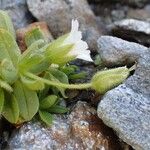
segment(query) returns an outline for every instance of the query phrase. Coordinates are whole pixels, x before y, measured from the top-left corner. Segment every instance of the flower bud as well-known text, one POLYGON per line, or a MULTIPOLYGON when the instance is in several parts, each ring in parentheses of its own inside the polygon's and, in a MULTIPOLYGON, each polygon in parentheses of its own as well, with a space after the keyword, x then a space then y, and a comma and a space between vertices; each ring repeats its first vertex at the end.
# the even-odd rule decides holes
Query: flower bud
POLYGON ((91 58, 90 54, 90 50, 88 50, 88 46, 86 42, 82 40, 82 35, 81 31, 78 30, 79 26, 79 24, 77 20, 72 20, 72 27, 70 33, 64 35, 51 43, 48 47, 46 51, 46 55, 52 63, 59 64, 67 63, 72 60, 76 59, 76 58, 88 61, 94 61, 91 58))
POLYGON ((101 71, 95 74, 92 79, 91 81, 92 87, 93 89, 101 93, 102 94, 103 94, 114 87, 115 87, 123 82, 128 76, 130 71, 129 70, 127 67, 121 67, 113 69, 112 69, 101 71))

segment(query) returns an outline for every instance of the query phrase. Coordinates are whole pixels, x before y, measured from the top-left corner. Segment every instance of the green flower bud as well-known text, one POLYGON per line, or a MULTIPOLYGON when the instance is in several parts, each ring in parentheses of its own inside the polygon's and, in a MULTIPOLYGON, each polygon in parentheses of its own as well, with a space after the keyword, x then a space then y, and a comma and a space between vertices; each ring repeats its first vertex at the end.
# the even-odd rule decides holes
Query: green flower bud
POLYGON ((95 90, 101 93, 102 94, 103 94, 114 87, 115 87, 120 84, 128 77, 130 70, 126 67, 121 67, 117 68, 108 70, 101 71, 95 74, 92 79, 91 83, 92 85, 91 87, 95 90))

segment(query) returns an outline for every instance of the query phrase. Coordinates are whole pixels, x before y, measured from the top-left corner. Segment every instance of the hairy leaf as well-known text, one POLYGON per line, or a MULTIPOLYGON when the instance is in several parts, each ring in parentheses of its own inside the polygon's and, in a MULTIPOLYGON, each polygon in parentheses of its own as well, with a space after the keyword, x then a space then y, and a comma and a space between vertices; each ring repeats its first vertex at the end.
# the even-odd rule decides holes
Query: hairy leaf
POLYGON ((51 67, 51 69, 50 67, 48 71, 56 78, 61 82, 64 83, 69 83, 67 75, 63 72, 57 69, 51 67))
POLYGON ((46 70, 49 66, 49 64, 47 60, 46 60, 44 55, 45 51, 45 50, 47 46, 45 46, 41 48, 39 48, 40 45, 44 43, 44 41, 43 40, 39 40, 30 45, 29 48, 24 52, 20 58, 19 63, 19 67, 21 71, 29 71, 36 74, 41 73, 41 72, 46 70))
MULTIPOLYGON (((58 70, 55 70, 55 72, 52 68, 52 70, 47 71, 44 77, 44 78, 48 79, 52 81, 59 82, 68 83, 68 80, 66 75, 62 72, 58 70)), ((66 98, 65 91, 65 89, 60 87, 55 88, 57 87, 53 87, 52 89, 55 94, 58 94, 59 91, 65 99, 66 98)))
POLYGON ((52 95, 48 96, 40 102, 40 109, 45 109, 49 108, 54 105, 57 100, 57 96, 55 95, 52 95))
POLYGON ((15 37, 15 32, 11 19, 6 11, 4 11, 0 10, 0 28, 7 30, 10 34, 11 32, 11 34, 15 39, 16 35, 15 37))
POLYGON ((28 71, 32 68, 34 68, 34 66, 35 66, 42 62, 44 58, 41 54, 34 54, 32 55, 27 59, 23 62, 22 61, 20 65, 19 63, 19 68, 24 71, 28 71))
POLYGON ((78 67, 74 65, 70 65, 68 66, 64 66, 60 68, 60 71, 64 72, 67 76, 68 76, 75 73, 75 72, 78 68, 78 67))
POLYGON ((6 82, 0 79, 0 87, 4 89, 9 92, 13 92, 13 90, 11 86, 6 82))
POLYGON ((53 115, 45 111, 41 111, 40 109, 39 113, 39 117, 40 115, 41 120, 49 126, 52 124, 53 119, 53 115))
POLYGON ((4 92, 2 88, 0 88, 0 115, 3 109, 4 103, 4 92))
POLYGON ((24 85, 29 89, 32 90, 43 90, 45 86, 44 83, 39 80, 30 79, 30 78, 23 76, 21 76, 21 80, 24 85))
POLYGON ((19 116, 19 109, 17 101, 14 95, 10 95, 9 93, 5 93, 5 100, 3 109, 2 114, 9 122, 13 123, 17 123, 19 116))
POLYGON ((28 88, 19 81, 17 81, 14 85, 14 93, 16 98, 19 105, 20 112, 20 116, 26 120, 24 121, 28 121, 32 119, 33 117, 37 112, 39 108, 39 101, 37 95, 38 94, 34 91, 29 90, 28 88))
POLYGON ((38 75, 39 74, 47 70, 50 65, 50 63, 46 60, 42 60, 39 64, 35 65, 33 65, 35 66, 31 68, 30 71, 31 72, 38 75))
POLYGON ((44 43, 38 47, 41 48, 42 47, 46 44, 45 39, 41 30, 39 29, 41 28, 36 27, 38 28, 35 28, 32 30, 26 33, 25 38, 25 42, 27 46, 28 47, 35 42, 41 39, 44 40, 44 43))
POLYGON ((11 60, 14 66, 17 66, 19 56, 21 55, 19 48, 17 45, 16 41, 15 40, 11 34, 7 31, 3 29, 0 29, 0 55, 1 53, 0 57, 0 61, 1 61, 6 58, 6 59, 11 60))
POLYGON ((19 61, 24 61, 30 57, 30 55, 38 51, 38 52, 42 52, 41 51, 39 47, 42 47, 40 46, 44 44, 44 40, 39 40, 37 41, 36 41, 29 46, 26 51, 25 50, 21 56, 19 61))
POLYGON ((86 77, 87 73, 83 71, 82 72, 74 74, 69 76, 69 79, 82 79, 86 77))
POLYGON ((56 105, 56 106, 51 107, 48 109, 47 110, 48 112, 53 113, 59 113, 60 114, 65 113, 69 111, 69 109, 63 106, 56 105))
POLYGON ((6 60, 8 59, 4 59, 1 63, 0 66, 0 74, 3 80, 4 80, 11 84, 15 82, 17 80, 18 76, 18 72, 17 71, 11 62, 12 61, 6 60))

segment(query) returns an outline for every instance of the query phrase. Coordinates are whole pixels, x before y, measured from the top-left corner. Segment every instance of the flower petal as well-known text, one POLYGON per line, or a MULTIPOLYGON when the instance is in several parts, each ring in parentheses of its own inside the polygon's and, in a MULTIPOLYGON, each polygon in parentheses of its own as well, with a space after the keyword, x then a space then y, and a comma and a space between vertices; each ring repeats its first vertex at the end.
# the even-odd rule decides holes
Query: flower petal
POLYGON ((90 55, 90 50, 86 50, 86 53, 78 55, 77 58, 80 59, 88 61, 93 62, 93 61, 90 55))
POLYGON ((82 40, 82 35, 81 31, 78 30, 79 26, 79 22, 76 20, 72 20, 72 26, 71 31, 66 39, 64 40, 63 45, 70 44, 74 44, 74 46, 70 52, 69 51, 68 56, 76 56, 76 58, 82 59, 88 61, 94 61, 91 59, 90 52, 91 51, 87 50, 88 48, 88 46, 86 42, 82 40))

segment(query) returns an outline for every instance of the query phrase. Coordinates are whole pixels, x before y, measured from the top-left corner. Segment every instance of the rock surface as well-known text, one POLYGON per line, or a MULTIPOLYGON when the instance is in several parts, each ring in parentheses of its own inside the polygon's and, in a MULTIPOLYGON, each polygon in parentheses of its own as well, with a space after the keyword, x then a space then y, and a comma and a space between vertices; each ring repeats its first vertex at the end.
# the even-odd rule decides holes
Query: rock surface
POLYGON ((150 10, 148 10, 145 8, 143 9, 129 9, 127 13, 127 17, 129 18, 138 19, 139 20, 150 21, 150 10))
POLYGON ((146 0, 118 0, 118 2, 122 2, 129 5, 139 7, 145 6, 144 5, 150 1, 146 0))
POLYGON ((3 141, 2 132, 3 132, 2 125, 2 121, 0 116, 0 149, 1 149, 3 141))
MULTIPOLYGON (((108 61, 111 59, 114 52, 117 56, 116 52, 121 49, 121 56, 123 55, 136 60, 135 55, 138 56, 138 63, 137 68, 133 76, 129 77, 123 84, 112 90, 108 91, 100 102, 98 106, 97 112, 99 117, 103 120, 105 124, 109 126, 115 130, 121 139, 122 139, 130 145, 137 150, 146 150, 150 149, 150 93, 150 50, 138 45, 132 43, 128 43, 128 45, 124 44, 123 40, 121 40, 122 44, 122 47, 120 48, 119 44, 116 43, 116 46, 112 48, 112 45, 108 37, 103 37, 99 42, 103 43, 107 38, 108 40, 107 44, 110 43, 110 47, 105 45, 105 48, 103 45, 103 51, 107 51, 107 56, 111 56, 104 61, 108 61), (129 47, 130 45, 132 49, 135 45, 135 49, 133 49, 129 56, 129 52, 127 47, 129 47), (143 53, 141 52, 143 48, 143 53), (137 50, 136 48, 137 45, 137 50)), ((118 64, 118 61, 124 66, 124 61, 120 60, 123 57, 118 57, 118 58, 111 61, 114 65, 118 64)), ((130 63, 130 61, 127 61, 126 64, 130 63)), ((117 40, 120 45, 121 43, 117 40)))
POLYGON ((134 19, 123 19, 123 20, 115 22, 112 26, 110 26, 111 29, 113 34, 116 36, 126 39, 137 42, 142 44, 147 45, 149 46, 150 44, 150 22, 142 21, 134 19))
MULTIPOLYGON (((113 0, 113 2, 116 2, 128 5, 136 7, 141 7, 145 5, 145 4, 149 2, 148 0, 113 0)), ((108 2, 112 3, 112 0, 89 0, 89 2, 108 2)))
POLYGON ((116 37, 110 36, 102 36, 98 39, 97 44, 98 42, 98 51, 102 60, 103 64, 108 67, 114 66, 127 65, 131 65, 137 61, 139 57, 140 54, 141 56, 146 49, 147 51, 147 47, 141 45, 136 43, 126 41, 116 37))
POLYGON ((25 26, 34 21, 34 20, 29 11, 28 10, 26 2, 26 0, 0 0, 0 9, 5 10, 8 12, 12 19, 13 23, 15 27, 16 28, 20 28, 25 26))
POLYGON ((96 20, 96 19, 88 4, 86 0, 77 0, 79 1, 71 0, 56 0, 58 1, 52 0, 43 0, 45 1, 37 0, 36 3, 32 0, 27 0, 27 3, 30 11, 37 19, 41 21, 45 21, 48 23, 50 30, 52 34, 55 38, 70 31, 71 20, 73 19, 77 19, 79 21, 81 29, 83 33, 83 39, 87 41, 89 45, 91 50, 95 50, 97 49, 97 45, 96 42, 100 34, 100 33, 97 27, 96 20))
POLYGON ((121 146, 117 138, 114 134, 112 130, 104 125, 101 120, 97 117, 95 109, 91 107, 85 102, 78 102, 73 110, 69 116, 56 116, 53 124, 51 128, 47 128, 36 122, 31 122, 24 125, 17 131, 14 133, 10 141, 9 148, 7 149, 19 149, 23 150, 28 149, 33 150, 38 149, 57 150, 55 149, 64 150, 78 150, 76 149, 85 150, 112 150, 121 149, 121 146))

